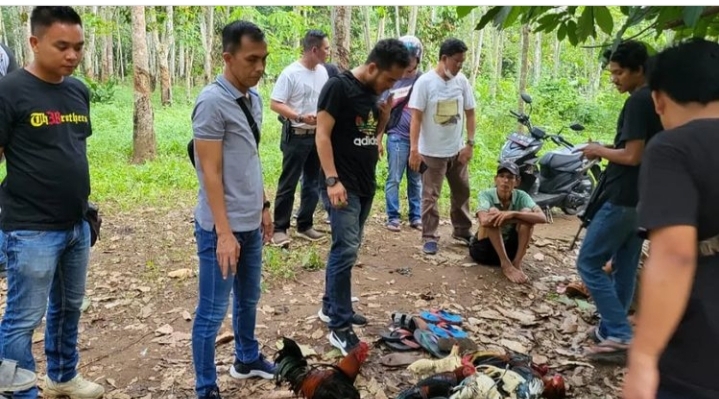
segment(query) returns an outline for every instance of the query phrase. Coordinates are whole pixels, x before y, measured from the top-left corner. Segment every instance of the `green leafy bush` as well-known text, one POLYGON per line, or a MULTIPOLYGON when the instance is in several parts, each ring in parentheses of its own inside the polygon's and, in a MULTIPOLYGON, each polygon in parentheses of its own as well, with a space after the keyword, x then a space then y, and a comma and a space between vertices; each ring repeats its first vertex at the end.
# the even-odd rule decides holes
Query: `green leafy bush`
POLYGON ((113 76, 105 82, 91 79, 85 76, 77 76, 88 88, 90 91, 90 99, 92 103, 99 103, 103 104, 110 103, 114 101, 117 88, 117 81, 113 76))

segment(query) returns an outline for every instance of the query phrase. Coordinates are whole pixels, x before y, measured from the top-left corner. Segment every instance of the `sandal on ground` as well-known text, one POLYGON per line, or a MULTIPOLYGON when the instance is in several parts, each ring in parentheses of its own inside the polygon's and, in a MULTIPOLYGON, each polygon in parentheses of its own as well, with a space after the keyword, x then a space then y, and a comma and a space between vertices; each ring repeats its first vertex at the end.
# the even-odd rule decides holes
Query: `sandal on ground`
POLYGON ((420 349, 420 345, 416 342, 412 333, 404 329, 398 328, 388 333, 384 333, 380 334, 382 340, 389 348, 399 351, 408 351, 420 349))
POLYGON ((18 367, 16 361, 6 359, 2 359, 0 362, 0 392, 17 392, 26 390, 34 387, 37 383, 37 377, 35 373, 29 370, 18 367))
POLYGON ((390 221, 385 224, 385 227, 390 231, 396 232, 400 232, 401 230, 400 225, 398 221, 390 221))
POLYGON ((431 331, 418 329, 414 331, 415 340, 426 350, 433 356, 437 358, 443 358, 447 356, 449 352, 445 352, 440 349, 438 345, 438 339, 431 331))
POLYGON ((454 345, 459 345, 459 353, 473 353, 479 350, 478 346, 475 342, 468 338, 438 338, 438 345, 441 351, 450 352, 454 345))
POLYGON ((387 367, 404 367, 408 366, 418 360, 426 358, 422 355, 406 353, 399 353, 395 352, 383 356, 380 360, 380 364, 387 367))
POLYGON ((422 224, 421 220, 417 219, 419 220, 415 220, 410 223, 410 227, 414 229, 421 230, 422 228, 422 224))
POLYGON ((609 339, 605 340, 596 345, 584 349, 584 355, 589 359, 598 362, 616 364, 625 364, 629 345, 609 339))
POLYGON ((439 309, 434 309, 430 311, 425 311, 421 312, 420 317, 426 321, 434 323, 442 323, 458 325, 462 325, 462 317, 458 314, 450 312, 445 310, 439 309))
POLYGON ((392 322, 393 326, 401 328, 410 331, 408 332, 413 332, 419 328, 419 326, 414 317, 411 315, 403 313, 396 312, 391 314, 392 322))

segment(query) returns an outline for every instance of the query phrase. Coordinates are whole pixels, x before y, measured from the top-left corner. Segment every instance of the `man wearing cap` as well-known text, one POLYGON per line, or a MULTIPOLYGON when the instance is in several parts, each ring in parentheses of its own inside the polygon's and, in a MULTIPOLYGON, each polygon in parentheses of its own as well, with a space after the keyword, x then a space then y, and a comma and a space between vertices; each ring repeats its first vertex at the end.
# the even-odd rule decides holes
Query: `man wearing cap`
POLYGON ((495 187, 481 191, 478 196, 479 206, 477 213, 480 226, 476 235, 470 242, 470 255, 477 263, 493 266, 501 266, 502 271, 509 280, 516 283, 525 283, 528 279, 526 275, 522 270, 522 262, 529 244, 535 224, 546 223, 546 217, 540 208, 526 192, 515 189, 519 175, 518 167, 512 162, 504 162, 499 165, 495 179, 495 187))
MULTIPOLYGON (((386 128, 387 138, 386 145, 388 160, 388 174, 385 187, 385 193, 387 218, 386 227, 389 231, 400 232, 400 209, 399 190, 403 175, 407 174, 408 220, 411 228, 420 229, 422 225, 421 220, 421 174, 408 167, 408 163, 410 151, 410 126, 412 114, 408 106, 409 100, 414 84, 421 75, 419 68, 423 48, 420 40, 414 36, 408 35, 399 39, 409 51, 411 56, 409 65, 402 79, 396 82, 392 88, 383 94, 382 100, 386 99, 391 93, 394 99, 389 121, 386 128)), ((378 137, 378 144, 382 153, 382 132, 378 137)))

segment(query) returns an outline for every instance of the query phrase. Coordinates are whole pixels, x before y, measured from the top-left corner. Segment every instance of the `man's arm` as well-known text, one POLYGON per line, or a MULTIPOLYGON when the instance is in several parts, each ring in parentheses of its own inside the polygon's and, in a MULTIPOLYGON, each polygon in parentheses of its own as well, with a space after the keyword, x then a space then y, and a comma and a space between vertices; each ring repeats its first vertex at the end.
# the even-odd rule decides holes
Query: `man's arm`
POLYGON ((512 211, 512 218, 530 224, 540 224, 547 223, 546 216, 539 206, 536 206, 532 208, 525 208, 521 211, 512 211))
POLYGON ((467 141, 475 141, 476 120, 475 109, 471 109, 465 110, 466 123, 467 133, 467 141))
POLYGON ((465 110, 466 123, 467 135, 467 139, 472 141, 475 139, 476 123, 476 118, 475 109, 476 105, 474 91, 473 93, 472 87, 466 77, 464 79, 464 91, 463 95, 464 99, 464 103, 463 106, 465 110))
POLYGON ((671 136, 663 136, 650 146, 640 169, 640 186, 639 225, 648 232, 651 243, 649 257, 642 273, 637 326, 629 358, 630 367, 657 367, 658 360, 683 316, 690 294, 696 269, 697 255, 697 234, 696 225, 698 217, 699 195, 692 173, 688 166, 691 156, 675 142, 670 142, 671 136))
POLYGON ((298 112, 294 111, 290 106, 282 102, 272 99, 270 105, 270 109, 276 113, 290 120, 294 121, 301 116, 298 112))
POLYGON ((224 122, 213 97, 207 96, 199 98, 192 115, 195 149, 203 175, 203 181, 212 215, 215 223, 215 227, 218 235, 232 234, 227 214, 224 191, 223 176, 223 142, 225 131, 224 122))
POLYGON ((427 106, 426 85, 426 80, 421 77, 415 81, 408 103, 408 107, 411 111, 410 134, 410 152, 418 152, 418 144, 423 116, 427 106))
POLYGON ((638 139, 625 142, 625 148, 618 149, 608 148, 604 146, 598 147, 596 150, 596 155, 613 163, 631 166, 640 165, 645 145, 645 139, 638 139))
POLYGON ((317 114, 316 144, 318 154, 322 168, 326 177, 338 177, 336 169, 331 142, 331 136, 335 121, 334 117, 326 111, 322 110, 317 114))

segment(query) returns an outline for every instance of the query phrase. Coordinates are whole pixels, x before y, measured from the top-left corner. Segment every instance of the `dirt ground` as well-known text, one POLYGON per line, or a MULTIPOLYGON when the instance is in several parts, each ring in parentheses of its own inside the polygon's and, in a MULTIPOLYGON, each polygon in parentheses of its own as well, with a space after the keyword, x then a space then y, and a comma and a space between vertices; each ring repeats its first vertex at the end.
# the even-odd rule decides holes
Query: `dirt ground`
MULTIPOLYGON (((383 216, 375 213, 369 221, 360 257, 361 265, 353 271, 353 295, 360 298, 355 308, 370 319, 368 327, 357 329, 359 337, 376 344, 358 382, 366 398, 392 398, 415 378, 403 369, 390 370, 379 364, 379 359, 388 349, 376 342, 378 335, 389 323, 392 311, 415 312, 433 306, 442 306, 462 313, 472 337, 482 348, 503 347, 526 351, 563 374, 570 388, 570 398, 616 398, 623 374, 622 368, 587 364, 579 352, 587 342, 586 331, 593 321, 593 305, 584 301, 571 299, 557 293, 557 287, 577 278, 574 265, 577 250, 567 251, 578 226, 577 218, 556 214, 552 225, 538 226, 525 263, 531 283, 520 287, 507 282, 497 268, 474 265, 467 255, 467 248, 451 242, 449 221, 442 221, 440 253, 430 258, 421 254, 420 233, 405 226, 400 234, 383 229, 383 216)), ((147 209, 129 214, 105 213, 101 239, 93 249, 87 294, 93 301, 81 320, 80 348, 81 354, 80 370, 86 377, 105 385, 108 398, 194 398, 194 376, 191 359, 190 334, 196 304, 197 270, 191 208, 178 209, 147 209)), ((298 267, 295 280, 267 281, 259 307, 257 333, 266 355, 273 355, 282 336, 286 335, 328 357, 332 355, 325 326, 315 317, 322 297, 324 271, 306 271, 298 267)), ((217 344, 217 362, 223 396, 242 398, 290 397, 284 387, 276 389, 272 381, 235 382, 226 372, 233 362, 232 342, 217 344)), ((34 345, 39 377, 44 375, 43 324, 35 334, 34 345)), ((231 331, 229 313, 220 334, 226 336, 231 331)), ((291 251, 302 251, 305 243, 294 240, 291 251)), ((316 245, 324 256, 329 246, 329 241, 316 245)), ((4 288, 0 300, 0 311, 4 309, 4 288)), ((318 220, 318 226, 327 227, 318 220)))

